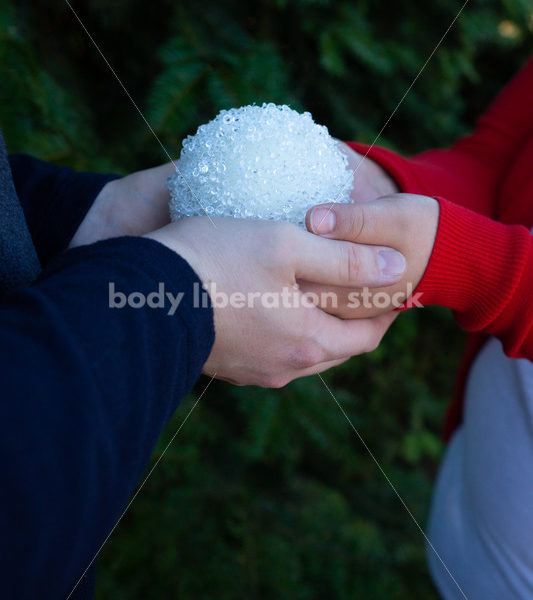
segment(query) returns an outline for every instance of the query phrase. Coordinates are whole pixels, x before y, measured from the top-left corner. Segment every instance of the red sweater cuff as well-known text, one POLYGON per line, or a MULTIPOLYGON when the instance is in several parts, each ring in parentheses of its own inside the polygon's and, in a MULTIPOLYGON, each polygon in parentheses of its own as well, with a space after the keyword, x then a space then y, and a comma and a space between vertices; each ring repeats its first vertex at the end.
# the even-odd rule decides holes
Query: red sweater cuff
MULTIPOLYGON (((374 160, 390 174, 403 192, 422 194, 435 197, 435 193, 453 197, 454 202, 438 198, 440 205, 439 225, 433 251, 426 272, 411 298, 426 305, 437 304, 454 309, 457 323, 467 331, 477 331, 496 335, 502 342, 507 356, 533 358, 533 238, 527 228, 521 225, 506 225, 482 215, 492 213, 492 207, 484 204, 491 191, 478 186, 491 174, 474 169, 470 162, 467 169, 460 160, 455 165, 453 152, 440 151, 437 163, 427 162, 428 153, 418 157, 417 162, 406 159, 387 149, 355 143, 348 143, 355 151, 374 160), (468 183, 476 179, 478 187, 473 190, 468 183), (475 211, 470 210, 465 206, 471 206, 475 211)), ((400 310, 410 307, 409 300, 400 310)))
POLYGON ((440 206, 439 225, 433 251, 423 278, 415 291, 423 295, 418 297, 422 304, 438 304, 455 310, 465 329, 480 332, 501 316, 518 288, 529 254, 531 243, 531 235, 525 227, 517 225, 505 225, 438 197, 440 206))

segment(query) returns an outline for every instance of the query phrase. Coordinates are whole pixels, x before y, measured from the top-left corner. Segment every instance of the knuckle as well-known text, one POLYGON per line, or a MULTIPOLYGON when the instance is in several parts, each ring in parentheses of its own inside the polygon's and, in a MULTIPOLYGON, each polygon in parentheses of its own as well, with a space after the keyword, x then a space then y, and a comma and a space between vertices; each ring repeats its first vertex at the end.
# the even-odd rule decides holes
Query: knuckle
POLYGON ((367 353, 371 353, 377 350, 381 340, 376 338, 373 338, 368 342, 366 351, 367 353))
POLYGON ((290 379, 279 375, 270 375, 263 380, 260 386, 266 388, 279 389, 283 387, 289 383, 290 379))
POLYGON ((385 334, 385 331, 379 330, 373 334, 370 338, 367 343, 367 348, 366 352, 370 353, 376 351, 379 346, 385 334))
POLYGON ((367 216, 366 211, 363 205, 359 205, 355 209, 350 211, 349 228, 350 226, 350 240, 356 241, 360 238, 363 233, 365 229, 365 224, 368 217, 367 216))
POLYGON ((289 361, 290 366, 294 369, 299 370, 310 368, 323 361, 324 357, 324 352, 316 342, 310 341, 304 341, 294 347, 290 354, 289 361))
POLYGON ((340 276, 341 281, 347 283, 354 283, 358 281, 361 273, 361 258, 359 249, 355 244, 347 243, 344 247, 345 247, 340 276))

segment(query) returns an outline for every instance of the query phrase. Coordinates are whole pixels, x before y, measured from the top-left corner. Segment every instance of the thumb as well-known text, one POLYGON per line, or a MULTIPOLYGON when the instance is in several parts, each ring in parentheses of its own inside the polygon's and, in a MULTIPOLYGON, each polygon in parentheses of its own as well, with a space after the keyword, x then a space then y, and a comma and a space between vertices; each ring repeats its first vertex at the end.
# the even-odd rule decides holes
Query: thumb
POLYGON ((405 242, 406 231, 409 225, 406 221, 406 214, 400 198, 401 194, 396 194, 392 196, 386 196, 370 202, 349 204, 339 203, 329 203, 315 206, 310 209, 306 216, 306 226, 310 232, 332 239, 344 240, 364 244, 379 244, 401 249, 405 242))

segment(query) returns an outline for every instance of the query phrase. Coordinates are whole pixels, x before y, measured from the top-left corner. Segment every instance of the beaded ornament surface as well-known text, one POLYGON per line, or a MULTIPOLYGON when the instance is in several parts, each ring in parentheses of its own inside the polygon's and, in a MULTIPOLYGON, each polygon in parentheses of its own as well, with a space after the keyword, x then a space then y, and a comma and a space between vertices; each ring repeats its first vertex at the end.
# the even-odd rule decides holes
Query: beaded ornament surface
POLYGON ((260 106, 253 105, 221 111, 212 121, 199 127, 196 134, 185 139, 175 174, 168 178, 167 184, 171 193, 170 214, 173 221, 186 216, 202 215, 265 219, 284 220, 303 226, 306 212, 313 205, 326 202, 351 202, 350 193, 353 185, 345 154, 339 149, 338 142, 331 137, 326 127, 315 123, 309 112, 299 113, 285 105, 281 106, 271 103, 260 106))

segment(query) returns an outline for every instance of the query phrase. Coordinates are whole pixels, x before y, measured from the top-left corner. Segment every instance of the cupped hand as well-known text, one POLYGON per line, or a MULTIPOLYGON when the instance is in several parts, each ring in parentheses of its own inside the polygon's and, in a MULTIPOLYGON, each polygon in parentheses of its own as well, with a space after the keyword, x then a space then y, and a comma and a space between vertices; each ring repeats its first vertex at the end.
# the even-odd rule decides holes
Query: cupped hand
POLYGON ((170 222, 168 206, 170 195, 166 185, 166 179, 175 171, 172 162, 156 167, 136 172, 119 179, 108 182, 102 189, 70 242, 69 248, 92 243, 109 238, 127 235, 142 235, 159 228, 170 222))
MULTIPOLYGON (((364 289, 360 286, 348 290, 340 281, 334 289, 306 281, 299 282, 302 291, 318 293, 333 292, 337 294, 338 302, 337 307, 324 306, 325 310, 343 318, 365 318, 390 312, 399 306, 412 295, 423 276, 431 255, 436 235, 439 216, 439 204, 434 198, 412 194, 392 194, 369 202, 350 204, 326 204, 313 207, 307 212, 306 223, 309 231, 329 239, 346 240, 367 245, 382 244, 398 250, 406 259, 407 267, 399 282, 380 288, 364 289)), ((423 298, 413 298, 412 302, 423 304, 423 298)), ((393 261, 397 258, 390 254, 393 261)))
POLYGON ((175 251, 188 261, 210 292, 214 307, 215 341, 212 351, 204 367, 204 372, 235 384, 280 387, 296 378, 316 373, 343 362, 352 356, 373 350, 393 320, 394 314, 355 321, 344 321, 321 310, 306 299, 297 284, 297 279, 313 280, 327 286, 341 285, 353 287, 376 286, 393 283, 401 278, 401 273, 394 276, 383 274, 379 268, 379 252, 391 250, 380 246, 355 245, 349 242, 322 239, 288 223, 224 218, 192 217, 173 223, 147 235, 175 251))
POLYGON ((393 178, 387 172, 387 171, 372 159, 353 150, 350 146, 343 142, 337 141, 339 149, 347 156, 348 162, 348 168, 353 174, 353 186, 350 195, 351 199, 355 202, 368 202, 383 196, 399 192, 400 190, 393 178))
MULTIPOLYGON (((166 184, 166 178, 174 173, 175 165, 170 162, 159 166, 139 171, 107 183, 102 189, 70 242, 69 248, 92 243, 108 238, 126 235, 143 235, 167 224, 170 220, 168 206, 170 196, 166 184)), ((348 157, 348 168, 355 172, 353 189, 351 194, 353 199, 359 201, 368 201, 380 196, 398 191, 395 184, 386 171, 368 157, 364 157, 342 142, 338 141, 339 149, 348 157)))

